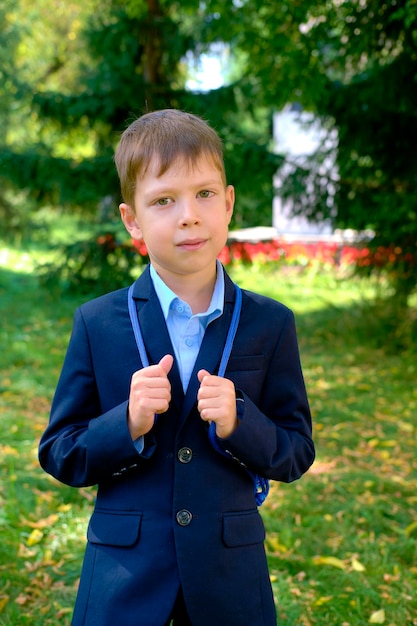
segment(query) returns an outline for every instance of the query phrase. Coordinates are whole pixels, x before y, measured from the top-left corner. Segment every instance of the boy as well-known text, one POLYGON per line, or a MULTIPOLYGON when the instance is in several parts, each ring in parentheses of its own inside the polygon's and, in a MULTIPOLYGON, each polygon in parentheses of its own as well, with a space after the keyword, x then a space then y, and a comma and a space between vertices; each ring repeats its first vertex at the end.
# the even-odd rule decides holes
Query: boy
POLYGON ((123 133, 115 157, 122 190, 121 218, 132 238, 145 240, 151 263, 130 290, 123 289, 86 303, 75 314, 73 332, 51 410, 50 423, 40 442, 40 465, 59 480, 75 487, 98 484, 97 504, 89 524, 87 546, 73 620, 73 626, 167 626, 276 626, 276 616, 263 543, 265 534, 254 490, 254 476, 288 482, 298 479, 312 463, 314 456, 309 408, 301 370, 293 315, 284 305, 244 290, 239 313, 240 293, 215 258, 226 243, 234 202, 234 188, 226 182, 220 138, 202 119, 175 109, 144 114, 123 133))

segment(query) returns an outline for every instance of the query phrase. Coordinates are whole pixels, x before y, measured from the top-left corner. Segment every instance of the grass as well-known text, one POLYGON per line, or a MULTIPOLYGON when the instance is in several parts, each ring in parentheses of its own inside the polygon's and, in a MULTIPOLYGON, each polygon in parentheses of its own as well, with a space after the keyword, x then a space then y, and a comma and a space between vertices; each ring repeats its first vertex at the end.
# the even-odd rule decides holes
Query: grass
MULTIPOLYGON (((417 470, 416 437, 417 418, 416 359, 412 350, 387 350, 378 312, 371 305, 375 284, 346 278, 341 280, 332 272, 233 268, 232 274, 242 285, 268 294, 287 303, 296 313, 302 359, 314 420, 317 459, 309 474, 291 485, 273 483, 269 497, 261 510, 267 529, 266 548, 281 626, 359 626, 371 623, 392 626, 417 626, 417 470)), ((39 288, 34 274, 33 255, 6 248, 0 253, 1 350, 0 399, 0 519, 2 540, 0 546, 0 626, 69 625, 85 542, 86 524, 92 509, 93 489, 77 490, 62 486, 42 472, 37 463, 37 443, 47 421, 49 406, 62 362, 75 308, 84 297, 52 295, 39 288)))

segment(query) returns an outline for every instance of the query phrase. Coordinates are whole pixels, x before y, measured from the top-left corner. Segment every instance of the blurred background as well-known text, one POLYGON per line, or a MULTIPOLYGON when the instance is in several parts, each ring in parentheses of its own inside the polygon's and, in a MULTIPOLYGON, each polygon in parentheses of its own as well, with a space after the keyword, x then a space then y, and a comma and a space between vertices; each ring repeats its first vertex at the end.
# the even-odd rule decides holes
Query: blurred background
POLYGON ((117 138, 131 120, 149 110, 174 106, 201 115, 215 127, 224 141, 229 182, 237 187, 237 204, 232 228, 273 227, 255 236, 266 239, 291 234, 327 235, 352 231, 356 242, 364 238, 380 256, 366 267, 387 270, 396 302, 405 306, 416 285, 417 246, 416 187, 417 4, 411 0, 371 0, 312 3, 306 0, 260 3, 255 1, 141 0, 1 0, 0 7, 0 195, 1 238, 33 240, 49 234, 47 225, 69 216, 102 235, 118 233, 118 185, 112 158, 117 138))
POLYGON ((40 470, 36 446, 48 420, 49 408, 66 349, 75 308, 90 297, 131 283, 147 262, 146 246, 130 240, 117 215, 121 195, 112 156, 120 135, 131 121, 147 111, 173 106, 203 116, 223 139, 228 181, 236 187, 237 199, 229 241, 219 256, 233 278, 243 286, 281 300, 295 311, 304 372, 312 410, 318 459, 305 477, 294 485, 274 484, 261 512, 267 529, 266 547, 280 626, 417 625, 417 382, 417 0, 202 0, 0 0, 0 533, 0 626, 69 626, 85 543, 85 531, 94 501, 94 488, 77 490, 60 485, 40 470))

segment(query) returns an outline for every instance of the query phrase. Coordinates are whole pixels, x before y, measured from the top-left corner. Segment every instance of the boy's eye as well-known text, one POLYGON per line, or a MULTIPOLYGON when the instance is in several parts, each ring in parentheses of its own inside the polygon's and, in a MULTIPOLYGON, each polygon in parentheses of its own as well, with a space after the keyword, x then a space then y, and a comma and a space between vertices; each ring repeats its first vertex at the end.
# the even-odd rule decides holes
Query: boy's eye
POLYGON ((203 198, 206 198, 211 197, 212 193, 211 191, 207 190, 201 190, 198 195, 203 198))
POLYGON ((165 206, 169 204, 170 200, 169 198, 159 198, 155 203, 156 205, 161 206, 165 206))

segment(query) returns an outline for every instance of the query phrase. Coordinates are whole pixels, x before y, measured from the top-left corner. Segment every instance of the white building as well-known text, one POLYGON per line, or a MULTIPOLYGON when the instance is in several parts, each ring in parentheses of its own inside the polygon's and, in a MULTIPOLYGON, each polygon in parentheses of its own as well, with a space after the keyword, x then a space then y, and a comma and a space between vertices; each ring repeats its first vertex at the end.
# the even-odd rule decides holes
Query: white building
MULTIPOLYGON (((361 239, 367 239, 372 238, 373 234, 370 230, 363 233, 351 230, 334 230, 329 220, 325 220, 320 223, 310 222, 305 216, 291 216, 291 199, 283 200, 279 197, 275 197, 273 201, 272 214, 272 226, 250 228, 231 232, 230 239, 245 241, 257 241, 277 239, 292 241, 324 241, 342 243, 352 243, 361 239)), ((320 143, 324 140, 328 143, 329 152, 335 154, 337 147, 337 135, 335 130, 329 137, 318 120, 315 120, 312 114, 302 111, 296 106, 288 106, 282 111, 275 114, 273 122, 273 135, 276 152, 287 157, 289 162, 300 164, 319 147, 320 143)), ((337 174, 333 158, 329 156, 329 161, 323 165, 328 170, 333 168, 335 178, 337 174)), ((277 176, 274 182, 275 187, 279 188, 279 181, 277 176)), ((283 166, 289 171, 290 163, 283 166)))
MULTIPOLYGON (((288 157, 291 162, 302 163, 305 158, 314 152, 325 137, 325 133, 319 122, 309 113, 301 111, 297 106, 288 106, 282 111, 274 115, 273 126, 274 140, 276 151, 288 157)), ((333 230, 329 221, 318 223, 309 222, 304 216, 291 216, 291 200, 283 201, 280 197, 275 197, 273 203, 273 216, 272 223, 279 236, 295 238, 327 238, 333 234, 333 230)), ((279 183, 277 179, 273 183, 278 187, 279 183)), ((289 169, 290 166, 283 166, 289 169)))

